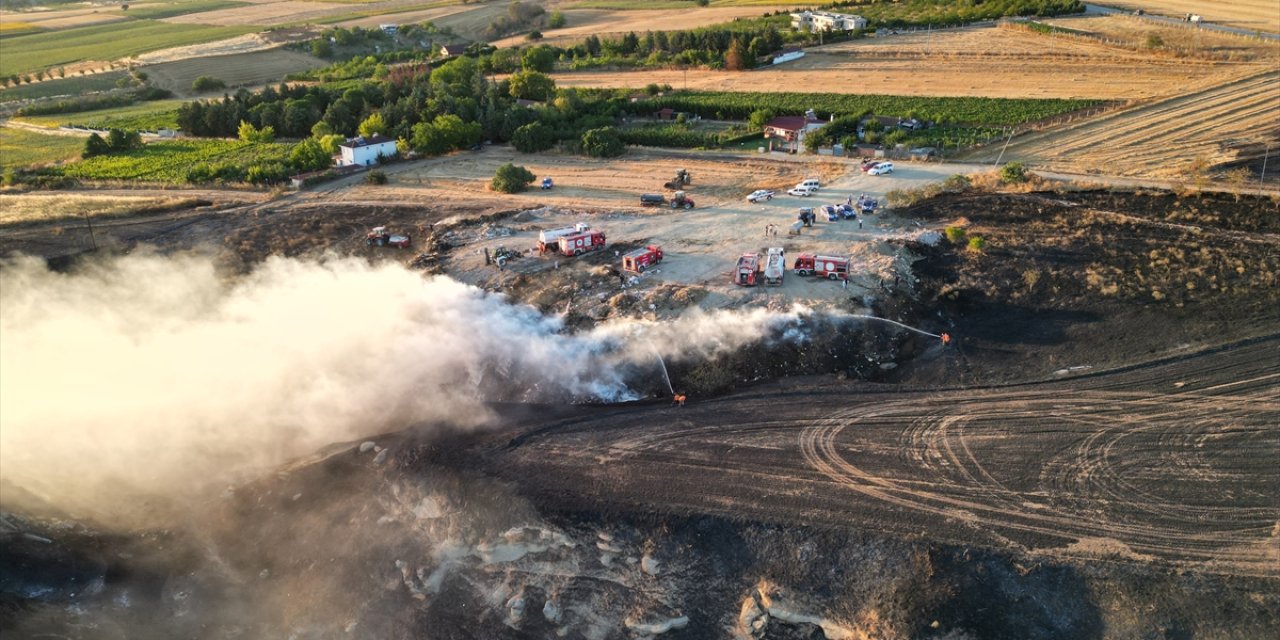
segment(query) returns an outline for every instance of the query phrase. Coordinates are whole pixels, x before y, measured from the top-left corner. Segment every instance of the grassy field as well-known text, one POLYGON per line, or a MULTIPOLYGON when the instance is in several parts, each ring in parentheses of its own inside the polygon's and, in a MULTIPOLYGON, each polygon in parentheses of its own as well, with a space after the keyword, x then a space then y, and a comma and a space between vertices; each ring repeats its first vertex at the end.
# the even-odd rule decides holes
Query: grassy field
POLYGON ((199 202, 196 198, 174 196, 161 198, 130 196, 62 195, 30 194, 4 196, 4 206, 0 208, 0 224, 5 226, 65 220, 83 221, 87 217, 95 218, 124 216, 152 212, 169 211, 197 206, 199 202))
POLYGON ((250 143, 238 141, 201 139, 184 139, 150 143, 139 149, 123 153, 94 157, 60 167, 56 173, 69 177, 93 180, 130 180, 176 184, 184 183, 189 169, 200 163, 216 164, 225 162, 245 166, 261 162, 284 162, 294 144, 289 143, 250 143))
POLYGON ((221 56, 212 56, 148 65, 143 68, 153 85, 169 90, 180 96, 192 95, 192 83, 198 76, 210 76, 224 81, 228 87, 250 86, 280 82, 287 74, 325 66, 328 62, 301 52, 284 48, 221 56))
POLYGON ((116 82, 127 74, 123 70, 106 73, 52 80, 31 84, 20 85, 0 90, 0 103, 23 100, 66 96, 77 97, 90 93, 110 90, 116 87, 116 82))
POLYGON ((156 50, 228 38, 256 31, 253 26, 213 27, 198 25, 172 24, 150 20, 130 20, 125 22, 4 38, 4 55, 0 57, 0 76, 33 72, 85 60, 113 60, 156 50))
POLYGON ((39 126, 53 128, 65 125, 70 125, 95 128, 112 128, 153 131, 164 128, 172 129, 177 127, 176 117, 178 108, 184 101, 178 100, 162 100, 135 104, 123 107, 73 113, 19 117, 14 120, 39 126))
POLYGON ((235 7, 244 6, 250 3, 233 0, 177 0, 177 1, 157 3, 149 3, 131 8, 127 15, 135 18, 158 19, 235 7))
POLYGON ((6 169, 53 163, 78 157, 84 148, 85 139, 80 137, 42 134, 22 129, 7 127, 0 127, 0 168, 6 169))

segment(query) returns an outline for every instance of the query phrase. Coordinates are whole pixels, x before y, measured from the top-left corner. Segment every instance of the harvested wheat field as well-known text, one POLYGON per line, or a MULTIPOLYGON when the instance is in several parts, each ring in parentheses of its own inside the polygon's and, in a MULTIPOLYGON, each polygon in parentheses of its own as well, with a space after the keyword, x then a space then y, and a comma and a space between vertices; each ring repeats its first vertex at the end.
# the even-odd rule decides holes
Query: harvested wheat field
MULTIPOLYGON (((1199 28, 1192 23, 1159 21, 1128 15, 1101 15, 1074 16, 1043 20, 1044 23, 1084 33, 1086 37, 1099 39, 1123 48, 1161 55, 1241 62, 1263 60, 1274 61, 1280 57, 1280 50, 1275 41, 1262 39, 1251 35, 1241 35, 1210 29, 1199 28), (1159 40, 1153 48, 1152 36, 1159 40)), ((1069 34, 1058 34, 1051 37, 1077 40, 1081 37, 1069 34)))
POLYGON ((1197 0, 1116 0, 1106 4, 1127 9, 1143 9, 1151 13, 1179 17, 1191 13, 1200 15, 1207 21, 1237 28, 1275 33, 1280 33, 1280 10, 1274 0, 1243 0, 1221 1, 1209 3, 1197 0))
MULTIPOLYGON (((1280 149, 1280 71, 1272 70, 1204 89, 1122 110, 1073 126, 1029 134, 1013 141, 1004 153, 1004 160, 1020 160, 1046 169, 1081 170, 1112 175, 1161 177, 1175 179, 1192 177, 1210 168, 1237 160, 1240 149, 1260 150, 1267 142, 1280 149)), ((993 147, 973 153, 967 160, 981 162, 993 161, 1001 149, 993 147)))
POLYGON ((224 81, 229 86, 249 86, 279 82, 289 73, 326 66, 327 62, 304 53, 284 48, 276 48, 263 51, 185 59, 145 66, 144 70, 155 85, 169 90, 181 96, 189 94, 193 81, 200 76, 211 76, 224 81))
POLYGON ((778 90, 838 93, 1026 98, 1080 98, 1123 100, 1168 96, 1194 86, 1202 87, 1274 66, 1275 58, 1264 58, 1261 45, 1253 45, 1253 60, 1236 62, 1176 57, 1168 54, 1111 46, 1089 38, 1050 36, 1018 28, 971 28, 928 33, 923 32, 809 48, 804 58, 775 67, 743 72, 692 70, 591 71, 557 74, 557 83, 566 86, 609 87, 640 87, 653 82, 694 89, 726 91, 761 91, 778 90))
MULTIPOLYGON (((560 45, 570 44, 592 35, 605 36, 633 31, 640 33, 647 31, 690 29, 732 21, 736 18, 755 17, 781 9, 794 9, 785 5, 769 6, 746 6, 697 8, 691 4, 688 9, 616 10, 568 9, 562 11, 566 18, 566 28, 544 31, 544 42, 560 45)), ((525 43, 524 36, 513 36, 493 43, 500 48, 525 43)))
POLYGON ((258 25, 269 26, 273 25, 298 23, 338 14, 349 12, 349 8, 340 4, 288 0, 281 2, 261 3, 176 16, 163 19, 167 22, 185 24, 200 24, 225 26, 258 25))
POLYGON ((24 23, 40 29, 53 30, 72 28, 117 21, 125 19, 125 14, 120 11, 100 11, 98 9, 82 8, 60 10, 16 12, 6 11, 0 14, 0 24, 9 23, 24 23))

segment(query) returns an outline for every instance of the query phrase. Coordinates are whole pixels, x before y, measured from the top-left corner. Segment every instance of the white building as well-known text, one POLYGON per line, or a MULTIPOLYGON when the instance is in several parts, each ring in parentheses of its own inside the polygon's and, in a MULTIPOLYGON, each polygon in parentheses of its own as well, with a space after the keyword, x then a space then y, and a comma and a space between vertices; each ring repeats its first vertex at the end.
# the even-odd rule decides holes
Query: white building
POLYGON ((868 23, 867 19, 856 15, 816 11, 818 12, 804 11, 791 14, 793 28, 798 30, 815 31, 849 31, 866 28, 868 23))
POLYGON ((380 135, 375 135, 367 138, 358 137, 348 140, 340 145, 341 155, 339 166, 357 165, 370 166, 377 164, 380 157, 390 157, 396 154, 396 140, 380 135))

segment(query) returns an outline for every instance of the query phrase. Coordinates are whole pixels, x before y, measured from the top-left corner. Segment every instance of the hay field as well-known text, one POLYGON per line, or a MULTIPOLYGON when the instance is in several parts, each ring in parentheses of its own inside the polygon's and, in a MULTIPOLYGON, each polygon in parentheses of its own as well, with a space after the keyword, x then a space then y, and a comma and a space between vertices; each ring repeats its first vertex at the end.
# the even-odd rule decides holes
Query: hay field
POLYGON ((171 91, 180 96, 195 95, 191 90, 192 83, 197 77, 206 75, 223 80, 229 87, 252 86, 277 83, 289 73, 322 67, 329 63, 310 55, 289 49, 277 48, 267 50, 227 55, 200 57, 148 65, 143 67, 153 84, 171 91))
POLYGON ((1177 17, 1181 17, 1188 13, 1199 14, 1207 21, 1248 30, 1257 30, 1273 33, 1280 33, 1280 7, 1275 0, 1238 0, 1207 2, 1200 0, 1109 0, 1106 5, 1129 9, 1143 9, 1151 13, 1177 17))
MULTIPOLYGON (((1145 103, 1073 125, 1016 137, 1004 153, 1004 160, 1018 160, 1049 169, 1111 175, 1156 177, 1176 179, 1194 177, 1203 168, 1234 160, 1233 146, 1273 144, 1280 132, 1277 122, 1277 109, 1280 104, 1280 72, 1273 69, 1212 87, 1182 92, 1166 99, 1145 103)), ((966 161, 993 162, 1001 149, 989 148, 967 155, 966 161)))
POLYGON ((1137 100, 1167 95, 1256 72, 1276 63, 1274 58, 1238 62, 1179 58, 1154 52, 1114 47, 1086 38, 1050 36, 1021 29, 971 28, 899 35, 810 48, 804 58, 774 67, 743 72, 688 70, 583 71, 556 74, 557 83, 564 86, 609 87, 640 87, 653 83, 715 91, 804 91, 837 93, 939 96, 981 96, 1011 98, 1080 98, 1114 100, 1137 100))
MULTIPOLYGON (((640 33, 646 31, 690 29, 727 22, 739 17, 758 17, 766 12, 789 8, 785 3, 779 4, 747 6, 713 6, 701 8, 686 2, 683 8, 622 10, 614 9, 563 9, 567 27, 553 30, 544 30, 544 42, 561 45, 578 41, 590 35, 602 36, 633 31, 640 33)), ((513 36, 493 43, 500 47, 524 43, 524 36, 513 36)))

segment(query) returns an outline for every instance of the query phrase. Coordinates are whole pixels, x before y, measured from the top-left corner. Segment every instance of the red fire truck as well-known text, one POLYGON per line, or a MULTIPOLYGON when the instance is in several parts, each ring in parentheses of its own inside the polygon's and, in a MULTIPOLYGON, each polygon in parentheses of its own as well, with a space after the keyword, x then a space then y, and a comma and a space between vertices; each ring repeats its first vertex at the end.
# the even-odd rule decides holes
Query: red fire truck
POLYGON ((797 275, 802 276, 815 275, 833 280, 847 280, 849 276, 849 269, 851 261, 851 257, 836 257, 802 253, 797 256, 794 266, 797 275))
POLYGON ((748 253, 742 255, 738 260, 736 267, 733 273, 733 280, 735 284, 742 286, 753 286, 757 285, 760 271, 760 256, 756 253, 748 253))
POLYGON ((560 253, 567 256, 577 256, 585 253, 604 249, 606 242, 605 234, 600 231, 589 231, 560 237, 558 241, 560 253))
POLYGON ((628 253, 623 256, 622 267, 624 271, 629 271, 638 273, 642 273, 650 266, 662 261, 664 255, 661 247, 657 245, 650 245, 644 248, 637 249, 628 253))

